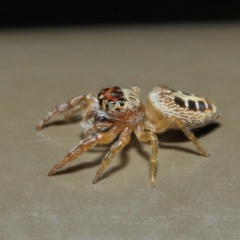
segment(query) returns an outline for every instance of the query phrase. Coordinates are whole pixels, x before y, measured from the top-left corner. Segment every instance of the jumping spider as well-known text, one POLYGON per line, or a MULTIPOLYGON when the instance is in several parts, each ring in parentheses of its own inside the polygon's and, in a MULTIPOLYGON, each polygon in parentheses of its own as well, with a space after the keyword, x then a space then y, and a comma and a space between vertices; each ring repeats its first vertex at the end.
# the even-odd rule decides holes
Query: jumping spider
POLYGON ((190 129, 197 128, 206 125, 219 117, 220 113, 215 106, 210 100, 190 94, 172 90, 164 86, 156 86, 148 96, 147 108, 139 101, 139 95, 140 89, 136 86, 129 89, 125 89, 118 87, 103 88, 97 96, 91 94, 78 96, 71 99, 67 102, 59 105, 52 109, 48 114, 37 126, 37 130, 41 130, 45 124, 53 116, 72 109, 65 117, 70 118, 77 114, 80 110, 84 110, 81 125, 84 130, 84 138, 76 148, 71 151, 50 170, 49 176, 54 174, 67 163, 73 160, 86 151, 98 144, 107 144, 111 142, 118 136, 118 138, 102 160, 101 164, 94 178, 93 183, 96 183, 103 171, 108 165, 112 159, 123 147, 129 143, 132 131, 141 142, 150 141, 151 148, 150 169, 150 180, 151 186, 155 186, 155 178, 157 166, 158 138, 155 133, 161 133, 169 129, 180 129, 193 143, 201 155, 208 156, 208 153, 202 148, 190 129))

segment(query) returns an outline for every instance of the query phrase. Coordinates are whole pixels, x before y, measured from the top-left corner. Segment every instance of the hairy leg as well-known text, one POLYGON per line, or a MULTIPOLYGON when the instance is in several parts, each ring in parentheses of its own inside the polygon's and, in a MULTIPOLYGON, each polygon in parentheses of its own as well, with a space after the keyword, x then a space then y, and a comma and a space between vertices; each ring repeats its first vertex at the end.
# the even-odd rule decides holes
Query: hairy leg
POLYGON ((101 133, 97 133, 91 136, 84 139, 79 146, 78 146, 71 151, 53 167, 50 171, 48 175, 50 176, 54 174, 55 172, 61 168, 67 163, 75 159, 84 152, 95 146, 95 145, 99 143, 102 144, 106 144, 111 142, 119 133, 121 129, 117 128, 119 127, 114 126, 107 132, 101 133))
POLYGON ((152 187, 156 186, 155 185, 155 179, 157 168, 157 161, 158 145, 158 141, 157 137, 155 133, 150 131, 144 131, 144 129, 140 127, 138 127, 135 131, 135 133, 138 139, 143 142, 148 141, 152 142, 151 143, 151 151, 150 168, 150 182, 152 187))
POLYGON ((102 160, 101 164, 94 178, 93 183, 96 183, 104 170, 109 164, 113 158, 123 147, 129 143, 130 139, 130 135, 132 131, 132 130, 128 128, 125 128, 122 133, 121 133, 117 142, 116 142, 112 145, 110 150, 105 156, 102 160))
POLYGON ((73 117, 75 117, 76 113, 77 113, 83 109, 86 108, 86 104, 81 105, 83 104, 79 105, 78 104, 75 108, 74 106, 74 109, 69 112, 65 115, 65 119, 69 119, 73 117))
POLYGON ((190 129, 183 124, 182 121, 178 120, 176 120, 176 123, 179 129, 181 129, 188 138, 190 140, 191 140, 196 147, 199 153, 204 156, 206 157, 210 156, 209 155, 201 146, 197 139, 190 130, 190 129))
POLYGON ((201 146, 196 138, 187 126, 185 126, 181 120, 174 118, 171 118, 167 119, 163 119, 156 124, 152 124, 151 122, 146 122, 146 128, 151 131, 158 133, 161 133, 171 128, 176 128, 182 130, 189 140, 191 140, 196 147, 199 153, 204 156, 209 156, 209 155, 201 146))
POLYGON ((37 126, 36 128, 37 130, 41 130, 46 123, 54 116, 69 110, 75 106, 77 110, 79 108, 77 105, 84 101, 86 106, 88 104, 85 102, 89 102, 91 98, 95 98, 92 96, 88 97, 88 95, 79 95, 81 96, 77 96, 69 100, 68 101, 57 106, 50 111, 48 112, 47 116, 43 118, 37 126))

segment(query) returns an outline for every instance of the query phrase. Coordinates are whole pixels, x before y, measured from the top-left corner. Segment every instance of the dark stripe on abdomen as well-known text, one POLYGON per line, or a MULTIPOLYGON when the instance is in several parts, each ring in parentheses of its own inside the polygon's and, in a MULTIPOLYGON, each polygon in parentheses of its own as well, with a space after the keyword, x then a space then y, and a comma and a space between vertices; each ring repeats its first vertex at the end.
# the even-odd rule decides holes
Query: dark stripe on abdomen
POLYGON ((175 103, 181 107, 186 107, 185 104, 184 100, 179 97, 175 97, 174 100, 175 103))
POLYGON ((199 106, 199 110, 202 112, 204 112, 206 109, 205 103, 202 101, 198 101, 199 106))
POLYGON ((188 100, 188 108, 191 110, 197 110, 197 107, 195 101, 191 100, 188 100))

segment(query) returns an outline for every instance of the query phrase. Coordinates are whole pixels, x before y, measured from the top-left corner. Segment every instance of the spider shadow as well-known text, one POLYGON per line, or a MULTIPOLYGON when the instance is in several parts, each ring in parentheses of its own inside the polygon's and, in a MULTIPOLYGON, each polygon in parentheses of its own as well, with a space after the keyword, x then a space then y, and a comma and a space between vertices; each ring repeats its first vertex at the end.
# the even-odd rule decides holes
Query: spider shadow
POLYGON ((69 167, 65 168, 67 169, 60 170, 53 175, 56 175, 68 174, 80 171, 97 166, 98 165, 100 165, 102 157, 103 158, 105 154, 105 153, 106 152, 102 153, 100 157, 99 157, 93 161, 89 162, 85 162, 69 167))
MULTIPOLYGON (((140 156, 145 160, 148 162, 150 161, 150 151, 145 151, 143 147, 142 148, 142 144, 148 144, 143 142, 139 142, 139 141, 134 134, 132 134, 130 143, 126 146, 123 149, 120 153, 120 164, 110 169, 104 173, 102 175, 99 179, 99 181, 110 176, 116 172, 125 168, 128 164, 130 159, 128 153, 131 148, 135 148, 140 156)), ((161 143, 161 142, 170 143, 174 143, 172 142, 178 143, 183 142, 190 141, 184 134, 182 131, 178 130, 170 130, 162 134, 157 135, 159 142, 159 147, 165 149, 175 149, 175 150, 187 152, 193 154, 199 155, 199 153, 198 152, 187 148, 181 147, 174 145, 166 145, 161 143)), ((200 138, 210 133, 220 126, 220 124, 218 123, 212 123, 208 125, 197 129, 194 129, 193 132, 196 137, 196 138, 200 138)), ((100 165, 100 160, 99 163, 100 165)))
MULTIPOLYGON (((186 136, 181 130, 167 130, 169 131, 157 135, 159 142, 159 147, 163 149, 172 149, 189 153, 197 155, 199 155, 198 151, 189 149, 184 147, 182 147, 175 145, 167 145, 164 143, 170 143, 170 144, 174 143, 178 143, 190 141, 186 136)), ((204 137, 204 136, 209 134, 214 131, 221 126, 219 123, 211 123, 203 127, 191 130, 196 138, 198 139, 204 137)))
MULTIPOLYGON (((139 141, 134 134, 132 134, 130 143, 126 146, 120 151, 120 162, 118 165, 111 168, 103 173, 98 180, 99 181, 109 177, 116 172, 125 169, 129 163, 130 159, 128 152, 131 148, 135 148, 140 156, 149 163, 150 157, 150 152, 146 151, 142 148, 142 144, 147 144, 139 141)), ((157 135, 159 142, 159 147, 165 149, 172 149, 198 155, 200 154, 198 152, 187 148, 181 147, 174 145, 166 145, 161 142, 168 143, 178 143, 182 142, 191 141, 179 130, 170 130, 166 132, 158 135, 157 135)), ((92 152, 96 153, 100 152, 102 153, 95 161, 81 163, 76 165, 59 171, 54 174, 57 175, 68 174, 80 171, 97 166, 100 166, 101 161, 111 146, 116 140, 110 144, 102 145, 98 145, 92 149, 87 152, 92 152)), ((212 123, 204 127, 193 130, 194 134, 198 139, 212 132, 217 128, 220 127, 220 123, 212 123)))
POLYGON ((150 156, 148 152, 143 150, 142 146, 140 145, 143 143, 140 143, 134 134, 132 134, 130 143, 124 147, 120 153, 120 164, 119 164, 116 166, 109 169, 109 170, 102 174, 103 175, 99 178, 99 182, 100 181, 106 178, 107 178, 116 172, 117 172, 126 168, 129 163, 130 159, 128 152, 129 152, 131 148, 135 148, 139 154, 143 158, 147 161, 149 161, 149 158, 150 156))
MULTIPOLYGON (((99 177, 98 181, 100 181, 104 179, 109 177, 116 172, 117 172, 126 168, 130 160, 130 157, 128 153, 131 148, 135 148, 139 154, 140 155, 147 161, 148 161, 150 156, 148 152, 144 151, 142 147, 141 146, 142 142, 141 144, 137 139, 134 134, 132 134, 130 143, 123 148, 120 152, 120 158, 119 156, 120 162, 117 166, 112 167, 111 166, 109 170, 104 171, 102 175, 99 177)), ((101 162, 101 161, 111 146, 115 142, 114 140, 111 144, 101 145, 99 145, 94 148, 89 150, 88 152, 95 152, 93 153, 101 152, 102 154, 95 160, 90 162, 86 162, 75 165, 62 170, 60 170, 53 175, 57 175, 68 174, 75 172, 81 171, 90 168, 97 166, 100 166, 101 162)), ((111 164, 110 162, 109 167, 111 164)))
POLYGON ((61 126, 73 124, 81 121, 81 116, 75 116, 77 117, 72 117, 68 119, 59 120, 55 120, 50 122, 47 122, 45 125, 44 123, 43 129, 53 126, 61 126))

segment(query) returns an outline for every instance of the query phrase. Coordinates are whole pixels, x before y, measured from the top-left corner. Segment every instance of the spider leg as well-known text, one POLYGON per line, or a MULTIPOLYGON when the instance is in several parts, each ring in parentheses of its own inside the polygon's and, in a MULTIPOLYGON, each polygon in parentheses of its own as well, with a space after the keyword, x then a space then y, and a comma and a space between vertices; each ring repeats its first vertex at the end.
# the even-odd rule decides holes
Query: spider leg
MULTIPOLYGON (((83 101, 85 102, 85 105, 87 105, 86 102, 90 102, 90 98, 94 98, 91 94, 89 98, 89 95, 79 95, 81 96, 77 96, 69 100, 68 101, 57 106, 50 111, 48 112, 47 116, 43 118, 37 126, 36 128, 37 130, 41 130, 46 123, 54 116, 69 110, 70 109, 74 107, 76 107, 77 112, 78 111, 81 110, 82 106, 84 106, 84 104, 80 105, 80 107, 76 106, 79 104, 83 101)), ((70 112, 70 116, 71 116, 75 113, 75 109, 72 114, 70 112)), ((68 118, 68 115, 67 116, 68 118)))
POLYGON ((128 144, 130 140, 130 135, 132 131, 130 128, 126 127, 122 132, 119 137, 118 141, 113 144, 110 149, 110 150, 105 156, 102 160, 101 164, 94 178, 93 183, 96 184, 100 176, 104 170, 109 164, 113 158, 116 154, 117 153, 121 150, 122 150, 124 146, 128 144))
POLYGON ((180 129, 181 129, 188 138, 190 140, 191 140, 196 147, 199 153, 204 156, 206 157, 210 156, 209 155, 201 146, 197 139, 194 135, 190 130, 189 128, 184 125, 182 121, 178 120, 176 120, 176 123, 179 128, 180 129))
POLYGON ((157 168, 157 159, 158 145, 158 141, 157 137, 155 133, 150 131, 144 131, 144 129, 140 127, 138 127, 135 131, 135 133, 138 139, 143 142, 148 141, 152 142, 151 143, 151 151, 150 168, 150 182, 152 187, 156 186, 155 185, 155 179, 157 168))
POLYGON ((50 171, 48 175, 50 176, 54 174, 55 172, 61 168, 67 163, 75 159, 84 152, 95 146, 95 145, 99 143, 102 144, 106 144, 110 142, 118 135, 119 131, 120 131, 118 127, 114 126, 107 132, 99 133, 97 133, 86 138, 81 142, 79 146, 76 147, 71 151, 53 167, 50 171))
MULTIPOLYGON (((97 124, 95 123, 91 128, 87 129, 85 133, 84 134, 84 138, 88 137, 93 134, 97 132, 100 129, 111 129, 109 128, 113 126, 113 123, 111 122, 108 123, 97 123, 97 124)), ((83 122, 79 123, 81 124, 82 127, 84 123, 83 122)))
POLYGON ((64 116, 66 118, 64 119, 69 119, 73 117, 75 114, 76 116, 76 112, 77 113, 86 107, 85 105, 81 106, 83 105, 77 105, 75 108, 64 116))
POLYGON ((146 128, 154 132, 159 133, 166 131, 168 129, 172 128, 179 129, 187 136, 189 140, 191 140, 196 147, 199 153, 204 156, 209 156, 209 155, 201 146, 197 139, 187 126, 179 119, 173 118, 169 118, 167 119, 163 119, 160 121, 155 125, 148 122, 145 123, 147 123, 147 127, 146 128))

